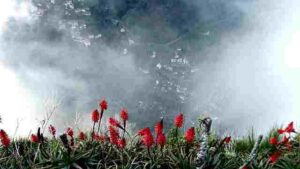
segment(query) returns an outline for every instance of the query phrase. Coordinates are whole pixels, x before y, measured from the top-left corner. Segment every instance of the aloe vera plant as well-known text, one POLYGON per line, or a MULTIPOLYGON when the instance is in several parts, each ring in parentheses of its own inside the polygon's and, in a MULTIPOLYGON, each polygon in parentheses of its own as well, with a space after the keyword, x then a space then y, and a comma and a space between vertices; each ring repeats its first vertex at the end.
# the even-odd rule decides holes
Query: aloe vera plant
MULTIPOLYGON (((101 118, 96 111, 92 111, 92 135, 89 130, 85 132, 80 129, 78 133, 69 127, 64 134, 55 138, 55 133, 56 129, 53 125, 49 124, 49 133, 51 137, 45 137, 45 133, 39 128, 31 139, 25 138, 13 139, 4 130, 0 129, 0 169, 15 168, 77 168, 122 168, 126 169, 137 168, 179 168, 190 169, 194 168, 201 169, 231 169, 235 168, 244 169, 295 169, 300 168, 300 136, 294 127, 293 123, 288 124, 287 127, 280 129, 272 129, 269 135, 264 137, 260 135, 256 138, 254 132, 247 137, 236 139, 229 136, 224 137, 216 135, 211 132, 212 123, 212 119, 208 117, 199 119, 199 126, 193 126, 184 131, 180 128, 184 125, 184 114, 180 113, 174 120, 174 126, 168 129, 164 127, 162 118, 159 122, 153 123, 153 127, 147 127, 140 130, 135 134, 130 134, 126 128, 126 123, 130 118, 130 114, 123 108, 119 116, 123 123, 120 123, 117 118, 109 118, 108 131, 99 131, 95 130, 95 123, 99 123, 101 118)), ((107 102, 102 101, 100 106, 101 112, 107 109, 107 102)))

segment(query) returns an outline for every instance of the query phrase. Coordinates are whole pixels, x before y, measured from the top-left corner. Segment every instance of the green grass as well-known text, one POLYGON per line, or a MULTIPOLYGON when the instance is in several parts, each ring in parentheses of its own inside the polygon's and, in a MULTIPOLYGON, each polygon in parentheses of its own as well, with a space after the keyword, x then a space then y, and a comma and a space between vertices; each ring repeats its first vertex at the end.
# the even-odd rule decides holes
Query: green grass
MULTIPOLYGON (((78 168, 121 168, 125 169, 134 168, 161 168, 165 169, 170 168, 183 168, 185 169, 196 168, 197 164, 197 154, 201 141, 201 133, 199 133, 192 144, 188 144, 184 139, 183 130, 176 139, 174 135, 174 129, 170 129, 167 135, 167 144, 162 148, 154 144, 149 149, 145 147, 141 141, 140 136, 135 135, 130 137, 126 134, 127 144, 123 150, 116 145, 111 144, 109 140, 99 141, 94 141, 88 136, 86 140, 80 140, 75 136, 72 144, 71 137, 67 136, 67 140, 59 138, 46 138, 38 143, 31 142, 29 139, 14 139, 8 147, 0 146, 0 169, 17 168, 41 168, 45 169, 78 168)), ((275 128, 263 138, 255 152, 255 157, 246 163, 254 146, 257 141, 257 137, 252 133, 240 139, 233 139, 228 143, 222 143, 223 138, 212 134, 209 135, 209 147, 205 159, 205 163, 199 168, 212 169, 237 169, 247 163, 248 169, 300 169, 300 135, 294 132, 288 142, 292 145, 289 150, 286 145, 271 145, 268 140, 272 137, 277 137, 280 142, 283 136, 278 134, 275 128), (281 152, 281 156, 274 164, 269 161, 270 155, 276 151, 281 152)), ((199 128, 195 131, 202 131, 199 128)))

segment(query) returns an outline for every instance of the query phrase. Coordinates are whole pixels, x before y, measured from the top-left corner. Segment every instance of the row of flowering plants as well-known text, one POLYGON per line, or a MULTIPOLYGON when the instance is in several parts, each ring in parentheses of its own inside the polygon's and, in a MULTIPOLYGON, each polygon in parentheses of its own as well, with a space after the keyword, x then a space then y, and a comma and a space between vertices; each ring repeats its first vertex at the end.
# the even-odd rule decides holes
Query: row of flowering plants
POLYGON ((183 128, 185 117, 183 113, 179 113, 174 119, 173 124, 170 128, 166 129, 163 118, 159 119, 151 126, 143 128, 134 133, 130 133, 127 128, 130 115, 126 109, 122 109, 119 114, 119 118, 110 117, 111 114, 106 113, 109 104, 104 100, 100 100, 99 107, 91 112, 91 131, 79 131, 75 133, 71 127, 66 128, 64 134, 57 136, 57 128, 52 125, 47 126, 50 137, 45 137, 40 128, 28 138, 20 139, 12 139, 4 130, 0 129, 0 139, 1 143, 0 152, 0 168, 74 168, 78 169, 93 168, 196 168, 207 169, 220 168, 224 169, 229 168, 245 169, 258 168, 281 168, 285 169, 300 168, 300 138, 292 122, 286 127, 278 129, 273 129, 268 136, 264 137, 260 136, 256 137, 253 133, 247 137, 239 139, 233 139, 229 136, 218 136, 212 133, 210 129, 211 125, 211 118, 205 118, 199 119, 199 125, 188 128, 184 131, 183 128), (107 130, 101 130, 104 125, 107 130), (104 122, 104 115, 108 122, 104 122))

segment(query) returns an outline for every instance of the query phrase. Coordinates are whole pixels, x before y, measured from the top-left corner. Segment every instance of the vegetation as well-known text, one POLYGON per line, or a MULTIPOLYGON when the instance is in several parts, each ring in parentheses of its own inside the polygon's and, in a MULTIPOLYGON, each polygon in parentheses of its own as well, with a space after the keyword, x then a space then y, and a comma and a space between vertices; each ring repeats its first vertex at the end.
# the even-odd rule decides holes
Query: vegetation
POLYGON ((113 118, 108 118, 107 131, 100 131, 102 118, 108 108, 106 100, 102 100, 99 105, 99 112, 96 108, 92 113, 92 131, 85 133, 81 131, 75 136, 72 128, 67 128, 65 133, 56 138, 56 128, 52 125, 48 125, 48 131, 52 138, 46 138, 39 127, 36 134, 32 134, 29 139, 11 139, 4 130, 0 130, 1 147, 0 148, 0 168, 77 168, 184 168, 196 168, 209 169, 218 168, 227 169, 237 168, 244 169, 251 168, 256 169, 260 168, 265 169, 271 168, 294 169, 300 168, 300 153, 299 149, 300 135, 295 130, 292 122, 286 127, 282 129, 273 129, 268 136, 255 138, 253 133, 247 137, 239 139, 233 139, 229 136, 222 138, 210 132, 211 118, 199 118, 199 126, 189 128, 183 134, 184 114, 181 113, 175 117, 172 128, 165 134, 163 118, 154 125, 153 131, 149 128, 144 128, 140 130, 134 136, 128 133, 126 126, 129 116, 126 109, 122 109, 120 113, 120 120, 113 118))

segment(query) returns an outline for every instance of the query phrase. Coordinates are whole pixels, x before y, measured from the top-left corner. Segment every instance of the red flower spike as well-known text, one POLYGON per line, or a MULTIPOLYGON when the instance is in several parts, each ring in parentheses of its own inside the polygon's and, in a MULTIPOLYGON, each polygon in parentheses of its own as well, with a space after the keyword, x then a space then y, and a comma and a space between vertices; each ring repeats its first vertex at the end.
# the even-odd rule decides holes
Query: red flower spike
POLYGON ((10 140, 7 134, 4 130, 1 129, 0 132, 0 137, 1 143, 4 147, 8 148, 6 147, 9 147, 10 143, 10 140))
POLYGON ((74 133, 72 128, 67 128, 66 133, 68 135, 71 137, 73 137, 73 135, 74 133))
POLYGON ((287 142, 285 145, 289 151, 292 151, 292 146, 290 142, 287 142))
POLYGON ((95 124, 96 123, 99 121, 100 117, 100 115, 97 109, 95 109, 94 111, 93 109, 92 116, 92 120, 95 124))
POLYGON ((113 118, 109 118, 108 121, 109 125, 116 127, 118 127, 122 128, 120 124, 120 122, 113 118))
POLYGON ((39 139, 37 135, 32 134, 31 137, 31 141, 35 143, 38 143, 39 141, 39 139))
POLYGON ((284 129, 278 129, 277 133, 278 132, 280 134, 286 133, 285 132, 289 134, 295 132, 295 131, 294 127, 293 122, 290 122, 286 128, 284 129))
POLYGON ((1 139, 1 143, 3 146, 7 148, 8 146, 9 148, 10 143, 10 139, 7 137, 5 137, 1 139))
POLYGON ((79 140, 83 141, 87 138, 86 137, 85 133, 81 131, 78 136, 79 140))
POLYGON ((164 147, 166 143, 166 139, 165 134, 161 133, 159 133, 157 137, 157 144, 161 146, 162 147, 164 147))
POLYGON ((93 135, 93 139, 96 141, 102 141, 100 142, 105 141, 106 137, 105 136, 94 133, 93 135))
POLYGON ((154 141, 153 137, 151 133, 150 133, 143 135, 142 141, 144 145, 148 148, 149 148, 153 145, 154 141))
POLYGON ((123 139, 119 139, 117 144, 119 148, 124 149, 126 145, 126 141, 125 138, 121 138, 123 139))
POLYGON ((114 127, 110 126, 109 125, 109 129, 107 130, 109 130, 110 138, 110 142, 113 144, 117 145, 118 143, 119 134, 118 129, 117 131, 114 127))
POLYGON ((271 145, 275 145, 275 147, 278 143, 278 142, 277 138, 273 137, 271 138, 270 138, 269 142, 271 145))
POLYGON ((54 126, 50 125, 48 129, 49 129, 49 133, 54 136, 56 133, 56 128, 54 126))
POLYGON ((102 110, 100 111, 107 110, 108 106, 107 101, 104 99, 102 99, 99 104, 99 106, 101 109, 102 110))
POLYGON ((160 121, 156 123, 155 128, 155 132, 156 134, 160 134, 163 133, 163 119, 160 120, 160 121))
POLYGON ((294 125, 293 127, 293 122, 290 122, 286 128, 285 127, 285 132, 289 133, 294 132, 295 132, 294 125))
POLYGON ((151 134, 150 128, 147 127, 147 128, 142 129, 138 131, 138 135, 142 136, 147 134, 151 134))
POLYGON ((127 109, 122 109, 120 113, 120 116, 123 121, 127 121, 128 119, 128 113, 127 109))
POLYGON ((290 142, 289 143, 289 138, 285 136, 284 136, 282 140, 279 144, 286 146, 290 152, 292 150, 292 146, 290 142))
POLYGON ((195 131, 194 127, 192 127, 188 129, 185 134, 185 139, 188 143, 192 143, 195 137, 195 131))
POLYGON ((281 129, 279 129, 277 130, 278 134, 283 134, 285 131, 281 129))
POLYGON ((100 134, 94 133, 92 135, 93 140, 98 141, 100 141, 100 134))
POLYGON ((175 117, 174 121, 174 125, 178 128, 181 128, 183 125, 184 120, 183 113, 180 113, 179 115, 175 117))
POLYGON ((109 140, 109 138, 103 135, 99 135, 99 137, 98 141, 105 142, 103 141, 109 140))
POLYGON ((277 151, 273 153, 269 158, 270 163, 275 164, 278 160, 281 154, 279 151, 277 151))
POLYGON ((5 131, 1 129, 0 132, 0 139, 2 139, 8 137, 6 132, 5 131))
POLYGON ((284 136, 281 142, 279 143, 282 144, 287 144, 289 142, 289 138, 285 136, 284 136))
POLYGON ((231 142, 231 136, 227 136, 229 137, 225 137, 223 140, 224 142, 228 144, 229 143, 231 142))

